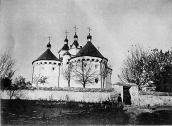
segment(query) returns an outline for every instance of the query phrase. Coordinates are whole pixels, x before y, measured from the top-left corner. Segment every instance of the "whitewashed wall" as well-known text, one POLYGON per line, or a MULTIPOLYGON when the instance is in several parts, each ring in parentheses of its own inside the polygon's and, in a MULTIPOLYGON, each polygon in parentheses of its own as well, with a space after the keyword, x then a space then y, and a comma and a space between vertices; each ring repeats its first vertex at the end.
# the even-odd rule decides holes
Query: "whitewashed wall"
POLYGON ((115 84, 113 84, 113 87, 115 91, 119 94, 121 94, 122 102, 123 100, 123 86, 115 84))
POLYGON ((139 97, 139 93, 138 86, 136 85, 132 85, 134 86, 131 86, 129 90, 131 97, 131 101, 132 105, 139 105, 138 100, 140 96, 139 97))
POLYGON ((139 95, 139 100, 138 98, 139 101, 138 102, 140 106, 145 106, 149 105, 152 106, 156 105, 160 106, 163 105, 172 106, 172 96, 162 96, 148 95, 139 95))
POLYGON ((130 91, 132 105, 145 106, 149 106, 147 105, 153 106, 157 106, 155 105, 160 106, 164 105, 171 106, 172 106, 172 96, 162 96, 152 95, 154 94, 150 95, 144 95, 139 93, 138 86, 131 86, 130 91))
MULTIPOLYGON (((69 100, 70 101, 76 101, 93 102, 99 102, 107 100, 111 96, 112 92, 81 92, 65 91, 55 91, 39 90, 22 90, 19 95, 20 95, 20 99, 37 100, 43 99, 44 100, 67 100, 67 96, 69 100)), ((0 93, 1 100, 2 99, 9 99, 9 97, 5 91, 3 92, 0 93)))

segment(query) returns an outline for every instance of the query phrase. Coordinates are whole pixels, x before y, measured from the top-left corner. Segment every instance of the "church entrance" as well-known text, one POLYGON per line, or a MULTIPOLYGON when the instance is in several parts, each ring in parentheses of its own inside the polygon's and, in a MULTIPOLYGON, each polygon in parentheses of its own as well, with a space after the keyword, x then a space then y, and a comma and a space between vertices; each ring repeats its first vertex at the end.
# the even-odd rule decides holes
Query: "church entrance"
POLYGON ((129 91, 130 87, 126 86, 123 86, 123 103, 126 105, 131 105, 131 96, 129 91))

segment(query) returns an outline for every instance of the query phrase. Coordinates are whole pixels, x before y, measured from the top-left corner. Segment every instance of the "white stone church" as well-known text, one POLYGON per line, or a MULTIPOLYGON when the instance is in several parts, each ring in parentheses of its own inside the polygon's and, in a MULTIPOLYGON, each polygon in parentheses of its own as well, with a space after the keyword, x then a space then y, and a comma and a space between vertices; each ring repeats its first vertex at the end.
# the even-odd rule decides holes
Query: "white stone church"
POLYGON ((111 79, 112 74, 112 70, 108 65, 108 59, 103 56, 93 44, 92 41, 92 37, 89 32, 89 34, 87 37, 87 43, 83 47, 79 45, 78 38, 76 31, 75 31, 73 43, 69 46, 67 35, 66 36, 63 47, 58 51, 58 54, 52 53, 51 48, 50 39, 46 50, 39 58, 38 58, 32 62, 33 68, 32 78, 32 82, 35 87, 75 87, 96 88, 112 88, 111 79))

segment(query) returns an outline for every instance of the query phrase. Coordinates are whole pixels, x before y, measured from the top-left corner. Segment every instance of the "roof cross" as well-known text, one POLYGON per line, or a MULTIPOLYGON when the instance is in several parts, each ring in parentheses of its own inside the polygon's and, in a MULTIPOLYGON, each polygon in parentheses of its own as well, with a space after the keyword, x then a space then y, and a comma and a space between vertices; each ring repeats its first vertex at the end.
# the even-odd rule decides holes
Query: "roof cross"
POLYGON ((89 27, 88 26, 89 34, 92 29, 89 27))
POLYGON ((52 36, 48 36, 49 42, 50 44, 51 37, 52 36))
POLYGON ((67 39, 67 34, 70 33, 66 30, 65 32, 66 36, 67 39))
POLYGON ((75 32, 76 32, 78 28, 75 26, 77 25, 74 26, 75 32))

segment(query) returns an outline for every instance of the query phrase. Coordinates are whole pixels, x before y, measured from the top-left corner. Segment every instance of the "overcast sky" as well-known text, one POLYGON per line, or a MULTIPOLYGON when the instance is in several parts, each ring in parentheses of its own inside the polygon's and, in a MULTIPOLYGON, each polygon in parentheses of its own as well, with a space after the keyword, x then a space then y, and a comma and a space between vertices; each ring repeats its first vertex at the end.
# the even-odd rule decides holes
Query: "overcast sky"
POLYGON ((78 28, 79 44, 83 45, 86 44, 86 39, 88 32, 88 27, 92 27, 93 44, 97 47, 101 47, 99 49, 103 56, 108 58, 113 68, 113 83, 118 81, 117 76, 120 72, 120 67, 122 66, 122 62, 132 44, 139 44, 146 48, 157 48, 165 50, 172 48, 172 0, 1 0, 0 13, 0 52, 9 51, 16 60, 16 75, 21 75, 27 78, 27 80, 31 80, 32 66, 32 61, 41 55, 46 49, 46 45, 48 41, 48 36, 51 36, 52 52, 57 55, 57 53, 64 43, 65 34, 65 30, 69 30, 69 43, 71 44, 73 41, 74 30, 73 28, 76 24, 78 28))

